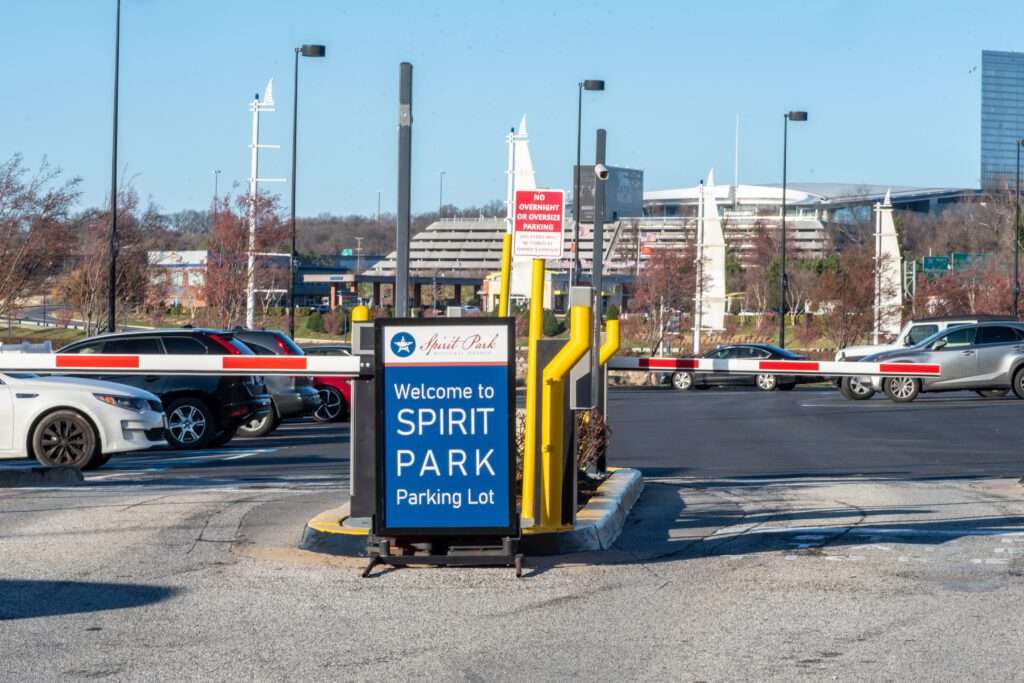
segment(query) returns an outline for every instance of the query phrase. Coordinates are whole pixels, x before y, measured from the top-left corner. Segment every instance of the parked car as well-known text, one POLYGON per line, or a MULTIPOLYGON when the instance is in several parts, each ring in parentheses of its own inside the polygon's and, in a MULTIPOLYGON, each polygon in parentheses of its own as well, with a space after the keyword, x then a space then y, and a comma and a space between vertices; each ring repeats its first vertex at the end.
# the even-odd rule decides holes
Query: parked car
POLYGON ((1012 389, 1018 398, 1024 398, 1024 323, 1006 322, 994 322, 957 326, 937 333, 911 347, 869 355, 862 360, 869 362, 904 362, 940 364, 942 376, 933 378, 895 377, 871 377, 870 382, 874 391, 884 391, 891 400, 898 402, 911 402, 922 392, 972 390, 984 397, 1003 397, 1012 389))
MULTIPOLYGON (((321 400, 321 405, 313 415, 314 419, 319 422, 337 422, 349 420, 351 408, 351 384, 348 378, 328 376, 318 376, 313 378, 313 384, 320 394, 321 400)), ((351 355, 351 346, 347 344, 325 344, 303 346, 303 351, 308 355, 330 355, 347 356, 351 355)))
MULTIPOLYGON (((966 314, 957 316, 931 317, 908 321, 892 343, 887 344, 850 346, 839 350, 834 359, 838 361, 858 361, 869 355, 884 352, 898 350, 917 345, 927 338, 937 333, 955 326, 978 323, 985 321, 1016 321, 1012 317, 982 314, 966 314)), ((871 398, 875 392, 870 382, 857 377, 844 377, 837 382, 842 394, 852 400, 863 400, 871 398)))
MULTIPOLYGON (((784 390, 792 390, 798 383, 821 382, 821 377, 814 376, 766 374, 744 375, 721 372, 703 372, 697 373, 685 370, 673 373, 671 379, 673 387, 679 390, 706 389, 712 386, 755 386, 763 391, 784 390)), ((735 344, 716 347, 699 357, 714 359, 807 360, 806 357, 770 344, 735 344)))
POLYGON ((153 394, 136 388, 99 380, 58 376, 39 376, 32 373, 0 372, 0 454, 35 458, 43 466, 71 465, 85 470, 101 467, 116 453, 145 449, 165 444, 164 431, 165 416, 159 398, 153 394))
MULTIPOLYGON (((232 439, 242 424, 269 414, 273 409, 263 378, 248 376, 112 375, 99 378, 149 391, 159 397, 167 415, 166 440, 176 449, 195 449, 224 445, 232 439)), ((190 329, 163 329, 108 334, 73 343, 61 349, 60 353, 222 355, 253 355, 253 351, 229 333, 214 330, 190 329)))
MULTIPOLYGON (((301 417, 313 415, 321 405, 321 397, 310 377, 271 375, 264 378, 273 403, 273 412, 252 419, 240 427, 239 434, 249 437, 265 436, 276 430, 282 420, 291 417, 301 417)), ((232 334, 259 355, 304 355, 303 350, 289 337, 283 332, 271 330, 254 330, 235 328, 232 334)))

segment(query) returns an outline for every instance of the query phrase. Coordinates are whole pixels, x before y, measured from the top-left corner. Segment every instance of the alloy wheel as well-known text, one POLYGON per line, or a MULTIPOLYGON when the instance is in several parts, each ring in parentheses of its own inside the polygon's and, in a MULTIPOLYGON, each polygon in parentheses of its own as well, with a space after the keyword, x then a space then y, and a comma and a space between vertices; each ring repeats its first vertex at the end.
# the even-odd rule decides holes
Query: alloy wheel
POLYGON ((314 413, 314 417, 321 421, 328 422, 337 420, 341 414, 343 406, 343 400, 341 395, 337 392, 327 388, 321 388, 318 390, 321 400, 321 404, 314 413))
POLYGON ((47 461, 60 465, 81 465, 91 454, 89 440, 82 426, 74 420, 62 418, 49 423, 44 429, 41 436, 41 448, 47 461))
POLYGON ((183 444, 191 444, 199 442, 203 437, 207 428, 206 419, 202 412, 193 405, 183 404, 174 409, 168 417, 168 430, 176 441, 183 444))
POLYGON ((764 391, 773 391, 776 387, 777 381, 774 375, 760 374, 756 376, 756 383, 758 388, 764 391))
POLYGON ((910 377, 894 377, 889 380, 889 387, 891 395, 896 399, 905 400, 911 398, 914 394, 916 389, 915 380, 910 377))

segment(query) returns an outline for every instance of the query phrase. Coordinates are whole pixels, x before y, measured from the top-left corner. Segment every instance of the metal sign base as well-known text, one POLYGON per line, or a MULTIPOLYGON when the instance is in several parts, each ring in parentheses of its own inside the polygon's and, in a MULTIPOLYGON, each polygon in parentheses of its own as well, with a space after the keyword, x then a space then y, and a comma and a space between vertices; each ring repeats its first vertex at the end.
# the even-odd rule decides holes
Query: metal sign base
POLYGON ((497 566, 514 567, 516 579, 521 577, 524 556, 519 551, 519 538, 504 537, 500 546, 459 544, 444 540, 436 539, 430 542, 430 554, 402 554, 409 546, 396 543, 397 548, 392 548, 393 539, 379 537, 371 534, 368 540, 368 550, 369 562, 362 574, 363 579, 369 577, 376 566, 380 564, 395 566, 424 565, 451 566, 497 566))

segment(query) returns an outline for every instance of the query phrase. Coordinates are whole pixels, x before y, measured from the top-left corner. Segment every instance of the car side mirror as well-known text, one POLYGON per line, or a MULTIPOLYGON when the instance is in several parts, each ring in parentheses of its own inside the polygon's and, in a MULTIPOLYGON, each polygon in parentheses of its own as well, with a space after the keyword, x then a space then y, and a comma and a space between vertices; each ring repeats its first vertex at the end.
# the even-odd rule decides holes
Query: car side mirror
POLYGON ((945 347, 946 347, 948 343, 946 339, 941 339, 934 342, 931 346, 931 350, 940 350, 945 347))
POLYGON ((909 347, 914 345, 914 343, 910 336, 909 335, 905 338, 904 339, 903 344, 905 347, 909 347))

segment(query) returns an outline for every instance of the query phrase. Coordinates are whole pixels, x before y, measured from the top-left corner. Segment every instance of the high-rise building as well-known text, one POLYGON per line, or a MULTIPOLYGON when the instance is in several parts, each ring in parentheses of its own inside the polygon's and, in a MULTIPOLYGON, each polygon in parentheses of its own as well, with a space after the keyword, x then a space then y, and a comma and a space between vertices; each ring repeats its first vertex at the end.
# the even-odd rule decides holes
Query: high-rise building
POLYGON ((1024 137, 1024 53, 984 50, 982 54, 981 143, 981 183, 984 190, 997 190, 1013 187, 1016 179, 1016 143, 1024 137))

